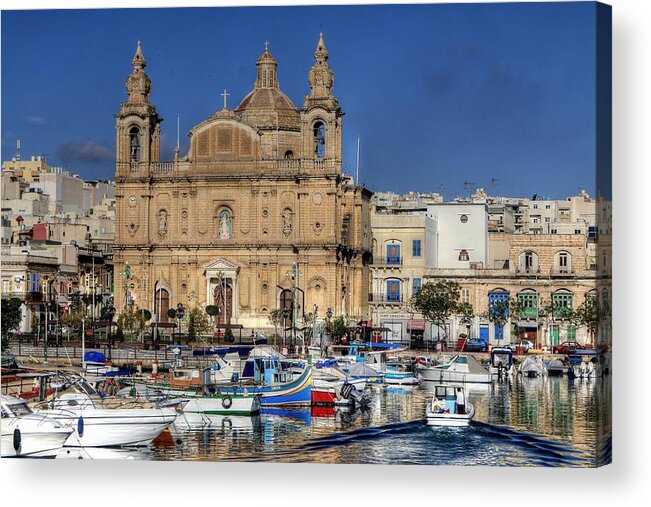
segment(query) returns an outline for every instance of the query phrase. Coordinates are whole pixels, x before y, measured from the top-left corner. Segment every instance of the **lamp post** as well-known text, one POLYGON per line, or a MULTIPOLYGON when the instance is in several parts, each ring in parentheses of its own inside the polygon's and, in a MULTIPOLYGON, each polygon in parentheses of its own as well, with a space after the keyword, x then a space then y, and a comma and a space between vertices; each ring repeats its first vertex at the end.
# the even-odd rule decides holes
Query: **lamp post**
POLYGON ((111 331, 113 323, 113 319, 115 315, 116 311, 115 307, 113 305, 109 305, 106 311, 106 317, 108 321, 108 346, 109 360, 111 357, 111 349, 112 335, 111 331))
POLYGON ((183 318, 185 314, 185 308, 183 304, 179 303, 177 306, 176 312, 176 316, 178 320, 179 334, 181 334, 181 323, 183 318))

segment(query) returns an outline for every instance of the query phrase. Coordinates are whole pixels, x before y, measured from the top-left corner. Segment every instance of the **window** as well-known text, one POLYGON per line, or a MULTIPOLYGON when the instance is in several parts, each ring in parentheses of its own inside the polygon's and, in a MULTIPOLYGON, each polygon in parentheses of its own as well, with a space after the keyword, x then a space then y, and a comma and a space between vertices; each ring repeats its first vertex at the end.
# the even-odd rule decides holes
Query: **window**
POLYGON ((294 157, 293 151, 289 150, 285 152, 284 157, 286 159, 293 159, 294 157))
POLYGON ((461 261, 469 261, 469 256, 468 251, 464 249, 459 252, 459 256, 458 260, 461 261))
POLYGON ((326 128, 324 122, 319 121, 314 124, 313 130, 314 136, 314 146, 315 154, 318 159, 324 159, 326 154, 326 128))
POLYGON ((509 293, 505 291, 501 290, 497 290, 489 293, 488 297, 489 301, 489 314, 492 316, 501 316, 508 317, 509 313, 509 293))
POLYGON ((561 252, 558 257, 559 267, 561 272, 569 272, 569 254, 566 252, 561 252))
POLYGON ((412 243, 412 256, 415 257, 421 257, 421 240, 413 240, 412 243))
POLYGON ((553 234, 557 234, 557 229, 551 229, 550 233, 553 234))
POLYGON ((460 219, 461 223, 465 223, 464 224, 468 222, 468 216, 466 214, 462 214, 461 216, 460 214, 460 219))
POLYGON ((388 244, 386 250, 386 264, 391 265, 397 265, 401 264, 400 251, 400 244, 388 244))
POLYGON ((389 302, 401 302, 400 286, 400 282, 397 280, 388 280, 386 283, 386 300, 389 302))
POLYGON ((609 295, 607 290, 605 288, 602 293, 602 305, 603 309, 608 309, 609 307, 609 295))
POLYGON ((565 318, 570 317, 573 306, 573 294, 569 292, 564 291, 553 294, 552 299, 552 309, 554 318, 565 318))
POLYGON ((536 292, 526 292, 518 294, 518 303, 520 307, 520 317, 527 318, 538 318, 538 296, 536 292))
POLYGON ((538 209, 538 205, 537 204, 533 204, 533 209, 538 209))
POLYGON ((470 303, 470 289, 468 288, 462 288, 461 291, 461 302, 464 303, 470 303))
POLYGON ((550 209, 551 207, 551 205, 550 204, 546 204, 545 207, 545 209, 550 209))
POLYGON ((412 285, 412 296, 416 295, 419 291, 421 287, 421 283, 422 279, 420 278, 413 278, 412 285))
POLYGON ((579 229, 575 229, 574 233, 577 234, 582 234, 582 231, 579 229))
POLYGON ((551 222, 551 218, 549 217, 545 217, 545 221, 546 223, 550 223, 551 222))

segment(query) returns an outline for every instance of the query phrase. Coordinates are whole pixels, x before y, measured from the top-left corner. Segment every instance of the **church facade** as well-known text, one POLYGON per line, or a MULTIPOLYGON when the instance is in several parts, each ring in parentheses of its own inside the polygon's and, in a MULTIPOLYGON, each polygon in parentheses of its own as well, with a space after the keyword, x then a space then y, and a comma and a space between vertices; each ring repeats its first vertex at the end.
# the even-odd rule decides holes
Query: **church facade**
POLYGON ((334 75, 328 64, 329 56, 321 33, 314 55, 315 61, 308 74, 309 92, 300 109, 279 88, 277 63, 267 47, 257 61, 254 87, 235 109, 221 108, 189 131, 190 145, 187 155, 176 153, 173 161, 160 161, 161 118, 150 100, 151 84, 140 42, 132 62, 133 69, 126 82, 128 98, 116 116, 116 243, 114 251, 115 305, 119 313, 130 304, 149 310, 163 322, 167 321, 167 309, 182 304, 188 309, 213 305, 219 308, 218 324, 241 326, 255 328, 270 328, 269 316, 272 310, 295 307, 298 326, 304 313, 315 312, 320 320, 328 313, 352 320, 367 318, 369 277, 371 257, 370 192, 342 174, 342 110, 333 93, 334 75))

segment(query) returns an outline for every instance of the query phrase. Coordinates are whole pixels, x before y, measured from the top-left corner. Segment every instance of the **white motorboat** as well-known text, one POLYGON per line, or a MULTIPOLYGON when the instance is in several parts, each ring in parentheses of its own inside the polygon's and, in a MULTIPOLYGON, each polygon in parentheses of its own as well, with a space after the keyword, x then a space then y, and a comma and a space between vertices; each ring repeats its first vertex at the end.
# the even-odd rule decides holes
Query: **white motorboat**
POLYGON ((570 369, 568 365, 564 363, 561 359, 555 358, 544 364, 545 366, 546 372, 548 376, 560 376, 568 374, 570 369))
POLYGON ((542 376, 545 371, 545 367, 543 362, 540 356, 534 355, 532 356, 528 356, 520 363, 518 371, 519 374, 526 377, 535 377, 542 376))
POLYGON ((491 349, 490 357, 489 371, 494 378, 499 379, 505 378, 513 374, 513 352, 508 348, 496 348, 491 349))
POLYGON ((17 457, 21 456, 42 457, 55 456, 58 449, 62 447, 73 431, 72 427, 40 414, 35 414, 23 399, 5 395, 0 395, 1 423, 0 422, 1 433, 0 448, 2 457, 17 457))
POLYGON ((195 413, 211 415, 250 415, 259 414, 261 405, 260 400, 260 395, 251 393, 222 393, 210 386, 205 389, 201 389, 197 391, 184 393, 181 397, 167 401, 161 404, 163 406, 179 406, 182 413, 195 413))
POLYGON ((474 415, 475 411, 473 404, 468 401, 466 388, 460 384, 435 385, 434 394, 431 401, 426 407, 427 426, 446 426, 459 427, 468 426, 474 415))
POLYGON ((62 424, 70 424, 74 430, 65 442, 65 446, 76 447, 146 446, 172 424, 177 416, 176 410, 169 408, 104 408, 102 398, 87 382, 79 380, 74 384, 75 392, 66 392, 47 402, 36 406, 38 413, 54 419, 62 424))
POLYGON ((445 382, 482 383, 491 383, 491 375, 488 370, 481 365, 472 355, 459 354, 452 357, 448 363, 418 369, 418 375, 421 379, 426 381, 445 382))

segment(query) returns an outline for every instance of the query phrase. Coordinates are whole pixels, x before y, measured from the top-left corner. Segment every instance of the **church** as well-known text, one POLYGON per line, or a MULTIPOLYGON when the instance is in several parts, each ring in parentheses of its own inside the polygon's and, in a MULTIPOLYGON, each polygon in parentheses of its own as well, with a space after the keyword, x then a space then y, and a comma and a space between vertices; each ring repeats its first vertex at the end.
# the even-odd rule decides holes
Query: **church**
POLYGON ((342 174, 342 136, 343 112, 333 92, 334 74, 328 63, 329 55, 321 33, 308 74, 309 91, 300 109, 279 88, 278 65, 267 44, 257 60, 253 88, 233 110, 225 105, 190 130, 188 154, 175 153, 174 160, 160 161, 161 118, 150 100, 152 83, 145 71, 147 65, 140 42, 132 61, 133 70, 126 80, 127 98, 116 117, 116 242, 114 250, 115 306, 119 314, 129 305, 150 310, 160 322, 168 322, 167 310, 181 304, 187 309, 212 305, 220 309, 216 322, 222 327, 233 326, 260 329, 272 329, 269 319, 272 310, 295 308, 296 325, 301 327, 303 314, 316 312, 318 321, 330 315, 357 321, 367 317, 371 250, 370 200, 372 193, 342 174))

